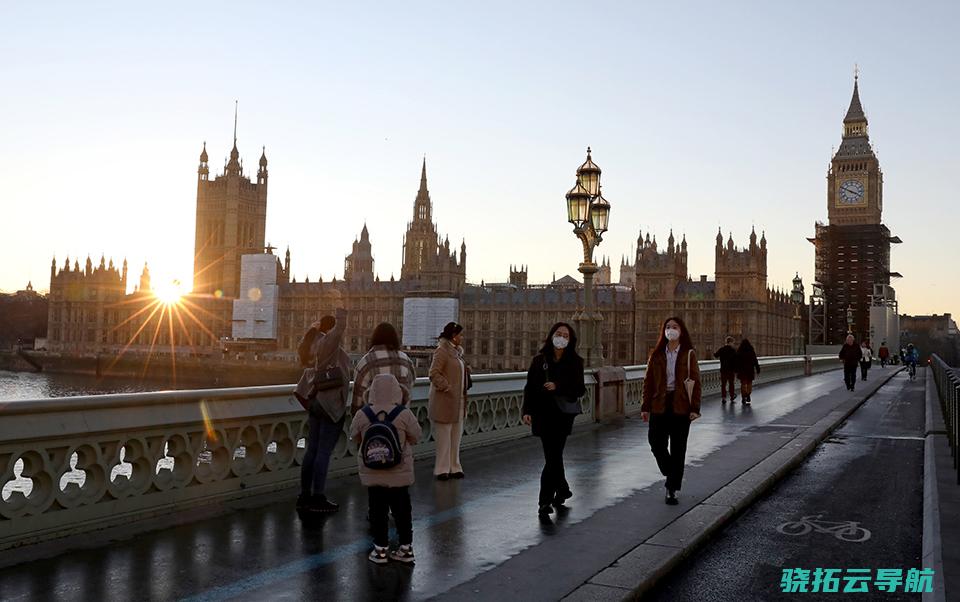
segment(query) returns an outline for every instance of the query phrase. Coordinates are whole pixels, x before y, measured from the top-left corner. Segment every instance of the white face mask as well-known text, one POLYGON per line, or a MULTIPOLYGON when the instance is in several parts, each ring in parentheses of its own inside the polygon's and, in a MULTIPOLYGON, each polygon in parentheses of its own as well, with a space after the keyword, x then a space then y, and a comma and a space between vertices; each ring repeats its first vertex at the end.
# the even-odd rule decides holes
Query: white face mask
POLYGON ((559 349, 563 349, 567 347, 569 342, 567 338, 558 335, 554 335, 552 339, 552 343, 555 348, 559 349))
POLYGON ((680 330, 669 328, 665 330, 665 337, 670 341, 676 341, 680 336, 680 330))

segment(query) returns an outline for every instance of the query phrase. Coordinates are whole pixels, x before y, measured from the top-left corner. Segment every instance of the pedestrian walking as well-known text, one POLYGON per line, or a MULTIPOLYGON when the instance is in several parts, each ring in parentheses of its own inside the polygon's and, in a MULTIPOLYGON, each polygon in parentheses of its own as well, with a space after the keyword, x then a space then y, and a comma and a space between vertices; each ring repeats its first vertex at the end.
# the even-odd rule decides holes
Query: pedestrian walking
POLYGON ((752 384, 757 375, 760 373, 760 367, 757 355, 754 348, 747 338, 743 338, 737 350, 737 356, 736 360, 737 370, 737 374, 741 384, 741 389, 742 403, 745 405, 750 405, 752 401, 752 384))
POLYGON ((872 351, 867 341, 865 340, 861 342, 861 357, 860 362, 861 376, 863 381, 867 381, 867 374, 872 362, 872 351))
POLYGON ((880 346, 878 350, 878 356, 882 368, 886 368, 885 367, 890 356, 890 352, 887 346, 885 341, 882 341, 880 346))
POLYGON ((523 423, 531 426, 533 435, 540 438, 543 449, 545 463, 541 474, 538 513, 541 517, 547 517, 554 511, 554 507, 560 508, 573 494, 565 477, 563 455, 566 439, 570 435, 575 416, 581 412, 579 399, 586 394, 584 379, 584 362, 577 352, 577 338, 574 328, 565 322, 558 322, 552 326, 540 351, 532 360, 528 370, 524 393, 522 416, 523 423))
POLYGON ((649 421, 648 440, 660 471, 666 478, 666 503, 673 506, 679 503, 677 494, 681 489, 688 435, 692 421, 700 417, 702 387, 698 362, 689 333, 683 321, 677 317, 671 317, 664 322, 657 342, 649 357, 642 392, 641 417, 645 422, 649 421))
POLYGON ((448 322, 438 338, 438 343, 429 372, 431 384, 429 393, 428 412, 436 445, 434 475, 437 480, 460 479, 465 478, 460 462, 459 452, 466 407, 467 392, 471 383, 469 368, 463 356, 462 340, 464 336, 463 327, 455 322, 448 322))
POLYGON ((859 364, 862 356, 861 348, 856 345, 853 334, 848 334, 842 347, 839 353, 839 359, 843 361, 844 375, 844 379, 846 386, 849 391, 854 391, 856 382, 857 370, 859 364))
POLYGON ((368 488, 368 512, 374 544, 367 558, 375 564, 384 564, 390 559, 409 564, 414 562, 412 516, 409 486, 414 483, 413 448, 423 434, 415 415, 403 404, 403 389, 394 375, 382 373, 374 376, 365 395, 367 403, 356 413, 351 424, 350 437, 359 444, 358 465, 361 483, 368 488), (398 539, 398 548, 389 551, 389 516, 393 513, 398 539))
POLYGON ((415 366, 409 357, 400 350, 400 338, 396 330, 391 324, 384 322, 376 326, 371 336, 368 352, 356 363, 352 402, 352 408, 355 413, 363 404, 364 395, 376 374, 392 374, 399 381, 403 394, 403 405, 408 406, 416 378, 415 366))
POLYGON ((714 353, 714 357, 720 360, 720 369, 721 385, 722 403, 726 402, 728 388, 731 402, 735 402, 737 398, 735 390, 736 366, 736 349, 733 344, 734 340, 732 336, 727 336, 725 340, 725 345, 721 347, 714 353))
POLYGON ((335 316, 326 315, 308 329, 298 347, 299 360, 306 369, 295 394, 308 412, 308 432, 305 451, 301 467, 301 490, 297 502, 297 510, 302 513, 329 513, 338 511, 338 505, 327 498, 324 492, 331 455, 342 433, 347 405, 347 391, 350 379, 351 361, 340 345, 347 322, 347 311, 341 308, 336 310, 335 316))

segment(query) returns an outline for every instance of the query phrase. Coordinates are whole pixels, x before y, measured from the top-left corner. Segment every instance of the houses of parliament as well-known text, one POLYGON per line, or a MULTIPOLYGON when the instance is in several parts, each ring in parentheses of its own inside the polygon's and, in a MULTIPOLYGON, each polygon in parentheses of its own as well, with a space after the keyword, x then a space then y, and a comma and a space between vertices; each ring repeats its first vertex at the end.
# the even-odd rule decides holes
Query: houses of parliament
MULTIPOLYGON (((468 283, 466 240, 457 247, 439 233, 434 220, 425 159, 404 240, 400 278, 380 279, 375 270, 370 231, 364 226, 346 257, 342 279, 297 282, 292 276, 289 248, 281 260, 266 243, 268 163, 264 149, 254 178, 244 172, 235 138, 223 171, 212 177, 205 144, 200 155, 197 176, 194 289, 177 303, 165 303, 151 291, 149 267, 144 265, 133 292, 129 292, 128 267, 106 259, 51 263, 47 349, 67 353, 152 353, 218 357, 232 349, 257 349, 257 356, 293 359, 296 347, 306 328, 341 302, 351 311, 343 345, 354 358, 364 352, 373 326, 386 320, 403 332, 406 300, 437 297, 456 301, 458 319, 466 328, 465 357, 477 372, 523 371, 553 322, 570 320, 583 298, 583 284, 567 276, 546 284, 529 284, 526 267, 510 266, 505 283, 468 283), (250 323, 253 330, 238 337, 238 325, 250 323)), ((688 242, 669 233, 663 246, 651 232, 637 234, 636 254, 621 260, 616 281, 608 261, 603 261, 596 278, 595 300, 603 317, 602 341, 605 364, 632 365, 645 363, 665 317, 678 314, 686 321, 701 357, 709 357, 728 335, 750 338, 760 355, 782 355, 792 353, 798 321, 787 291, 772 290, 767 281, 767 239, 753 230, 743 246, 718 231, 715 242, 715 278, 691 278, 687 268, 688 242)))

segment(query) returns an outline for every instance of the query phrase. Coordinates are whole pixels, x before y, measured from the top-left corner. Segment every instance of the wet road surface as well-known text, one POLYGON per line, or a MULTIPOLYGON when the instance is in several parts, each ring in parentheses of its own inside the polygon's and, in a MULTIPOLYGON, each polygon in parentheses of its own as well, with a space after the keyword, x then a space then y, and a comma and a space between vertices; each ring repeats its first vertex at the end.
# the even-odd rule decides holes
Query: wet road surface
POLYGON ((542 455, 538 440, 532 438, 463 452, 466 480, 439 483, 431 479, 432 461, 416 462, 417 482, 412 488, 416 567, 375 566, 366 560, 369 542, 365 491, 355 476, 332 480, 327 494, 342 505, 339 513, 313 525, 300 522, 294 510, 295 492, 285 492, 264 505, 83 550, 0 570, 0 600, 324 599, 330 600, 458 598, 493 599, 559 599, 694 505, 780 447, 796 426, 813 424, 848 397, 837 371, 757 388, 752 407, 719 403, 716 398, 704 402, 704 415, 691 429, 685 481, 680 507, 664 506, 662 482, 646 442, 646 425, 636 418, 619 424, 579 428, 569 440, 565 457, 574 496, 568 511, 546 525, 536 519, 536 502, 542 455))
POLYGON ((875 577, 877 568, 921 568, 924 407, 924 379, 909 380, 902 372, 870 398, 792 474, 681 566, 644 598, 656 601, 697 600, 705 601, 752 600, 835 600, 841 597, 852 599, 889 600, 919 600, 919 594, 878 592, 871 586, 870 593, 842 594, 845 582, 841 579, 841 593, 828 594, 806 593, 785 594, 780 589, 782 568, 869 568, 875 577), (818 521, 857 523, 825 533, 833 526, 818 521))

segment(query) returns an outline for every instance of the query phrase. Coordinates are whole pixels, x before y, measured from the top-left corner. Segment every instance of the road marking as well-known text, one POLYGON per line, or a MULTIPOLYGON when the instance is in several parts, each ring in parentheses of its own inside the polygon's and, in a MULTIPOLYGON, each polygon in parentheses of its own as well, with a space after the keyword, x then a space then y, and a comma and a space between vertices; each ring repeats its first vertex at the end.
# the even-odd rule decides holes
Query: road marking
POLYGON ((798 520, 785 522, 777 527, 777 531, 783 534, 791 536, 800 536, 808 534, 813 531, 826 534, 831 534, 841 541, 859 543, 869 540, 872 535, 870 531, 860 526, 858 522, 852 521, 828 521, 820 520, 823 514, 805 516, 798 520))

